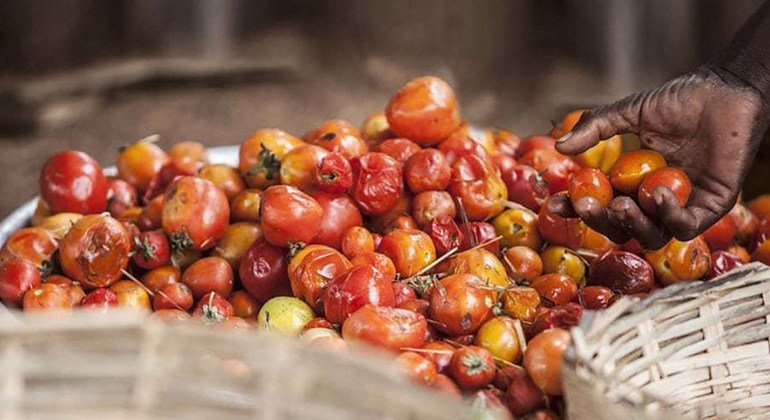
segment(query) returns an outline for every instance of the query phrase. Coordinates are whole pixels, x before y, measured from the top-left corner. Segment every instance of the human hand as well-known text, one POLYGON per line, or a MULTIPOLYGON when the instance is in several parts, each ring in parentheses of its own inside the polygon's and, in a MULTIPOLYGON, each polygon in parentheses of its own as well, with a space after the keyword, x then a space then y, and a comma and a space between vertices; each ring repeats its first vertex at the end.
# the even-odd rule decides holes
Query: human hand
POLYGON ((656 219, 644 214, 632 197, 618 196, 605 208, 592 198, 583 198, 573 205, 558 195, 546 203, 551 211, 567 216, 577 213, 588 226, 602 233, 616 243, 623 243, 632 238, 648 249, 659 249, 673 237, 683 241, 692 239, 710 227, 733 207, 767 125, 764 102, 756 90, 726 74, 704 67, 648 91, 643 91, 611 104, 585 112, 571 133, 558 140, 557 149, 562 153, 574 155, 589 149, 601 140, 622 133, 638 133, 643 148, 656 150, 664 156, 669 165, 682 169, 692 181, 693 189, 687 205, 682 207, 672 192, 664 187, 657 187, 652 193, 656 206, 656 219))

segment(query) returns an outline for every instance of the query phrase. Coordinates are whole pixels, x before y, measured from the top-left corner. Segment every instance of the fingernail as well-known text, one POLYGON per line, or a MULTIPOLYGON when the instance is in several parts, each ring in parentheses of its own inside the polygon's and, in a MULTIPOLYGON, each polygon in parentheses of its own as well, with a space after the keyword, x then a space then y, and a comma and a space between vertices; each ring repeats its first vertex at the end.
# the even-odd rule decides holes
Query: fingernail
POLYGON ((568 133, 556 140, 557 143, 563 143, 569 140, 573 133, 571 132, 568 133))

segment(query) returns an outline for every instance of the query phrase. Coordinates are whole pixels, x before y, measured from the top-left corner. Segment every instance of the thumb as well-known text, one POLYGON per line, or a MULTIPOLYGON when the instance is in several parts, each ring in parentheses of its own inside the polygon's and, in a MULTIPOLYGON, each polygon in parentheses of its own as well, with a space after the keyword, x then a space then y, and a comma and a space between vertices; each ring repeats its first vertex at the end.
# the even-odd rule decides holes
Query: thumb
POLYGON ((584 112, 573 131, 558 139, 556 147, 559 152, 570 155, 575 155, 583 152, 594 146, 601 140, 607 139, 617 134, 631 132, 638 133, 640 109, 645 95, 640 93, 628 97, 614 103, 584 112))

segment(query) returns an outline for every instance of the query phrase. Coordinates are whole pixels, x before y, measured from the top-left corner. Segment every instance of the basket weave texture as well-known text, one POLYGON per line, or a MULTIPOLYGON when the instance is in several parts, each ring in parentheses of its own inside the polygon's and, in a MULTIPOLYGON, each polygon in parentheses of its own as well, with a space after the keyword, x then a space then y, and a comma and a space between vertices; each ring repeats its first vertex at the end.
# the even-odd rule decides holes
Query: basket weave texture
POLYGON ((565 356, 564 376, 568 413, 571 419, 610 420, 704 418, 737 419, 770 417, 770 268, 755 262, 711 281, 681 283, 663 289, 643 301, 626 296, 604 311, 587 313, 578 327, 572 330, 572 343, 565 356))
POLYGON ((197 325, 166 325, 148 321, 144 316, 117 312, 96 317, 92 314, 75 313, 63 319, 24 317, 24 324, 0 321, 0 419, 70 418, 75 419, 158 419, 162 418, 207 419, 427 419, 468 418, 469 410, 465 405, 428 389, 413 385, 396 376, 386 361, 369 354, 353 353, 348 357, 334 353, 315 350, 299 342, 265 333, 224 331, 197 325))

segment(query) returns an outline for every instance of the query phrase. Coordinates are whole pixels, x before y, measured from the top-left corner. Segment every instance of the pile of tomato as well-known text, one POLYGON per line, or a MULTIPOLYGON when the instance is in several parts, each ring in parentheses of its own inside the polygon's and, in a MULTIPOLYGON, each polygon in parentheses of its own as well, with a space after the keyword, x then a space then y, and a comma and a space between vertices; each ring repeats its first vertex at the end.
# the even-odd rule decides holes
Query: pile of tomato
POLYGON ((205 146, 187 140, 164 150, 151 139, 142 139, 118 151, 116 176, 106 176, 99 163, 83 152, 65 151, 53 155, 41 170, 39 204, 30 226, 13 233, 0 250, 0 298, 5 305, 29 311, 87 308, 97 314, 118 306, 153 312, 152 317, 171 322, 193 320, 238 329, 262 329, 299 336, 313 346, 345 352, 349 341, 363 342, 394 353, 394 368, 418 383, 456 397, 466 396, 481 406, 504 408, 514 416, 556 417, 562 410, 561 357, 570 340, 567 330, 578 323, 584 310, 604 309, 621 295, 643 296, 673 282, 710 278, 753 260, 770 262, 770 196, 761 196, 745 206, 740 203, 705 234, 687 242, 673 240, 660 250, 646 251, 636 243, 615 244, 574 217, 564 217, 543 204, 552 196, 573 202, 588 196, 605 205, 616 195, 626 195, 654 217, 656 205, 650 192, 660 185, 671 189, 684 205, 691 191, 689 179, 654 151, 639 150, 621 155, 621 138, 614 137, 575 157, 557 153, 554 139, 572 129, 581 112, 570 113, 551 133, 522 139, 506 130, 478 130, 463 123, 453 88, 436 77, 422 77, 410 81, 393 96, 384 112, 372 113, 360 129, 344 120, 330 120, 299 138, 278 129, 260 129, 240 145, 238 167, 207 163, 205 146))

